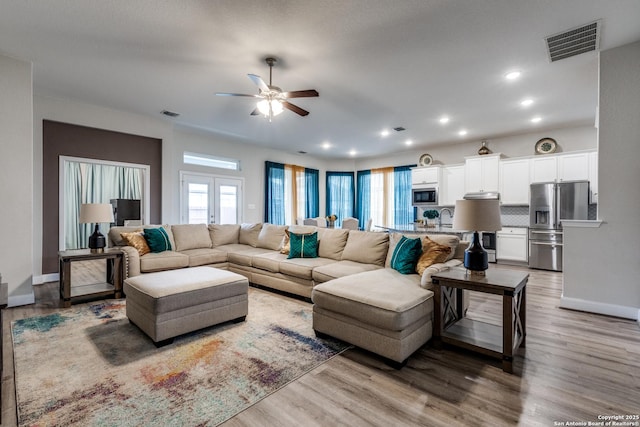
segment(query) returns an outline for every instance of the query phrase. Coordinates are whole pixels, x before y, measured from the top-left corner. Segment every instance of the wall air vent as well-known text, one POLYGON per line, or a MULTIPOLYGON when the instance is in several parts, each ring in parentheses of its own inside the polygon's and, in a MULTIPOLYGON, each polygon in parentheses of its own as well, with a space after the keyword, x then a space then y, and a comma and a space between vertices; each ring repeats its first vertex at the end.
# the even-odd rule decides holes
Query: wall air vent
POLYGON ((166 116, 174 118, 179 116, 180 115, 179 113, 167 110, 164 110, 160 113, 166 116))
POLYGON ((599 50, 599 46, 601 27, 601 19, 591 23, 560 33, 546 37, 547 51, 550 62, 553 62, 581 54, 587 52, 599 50))

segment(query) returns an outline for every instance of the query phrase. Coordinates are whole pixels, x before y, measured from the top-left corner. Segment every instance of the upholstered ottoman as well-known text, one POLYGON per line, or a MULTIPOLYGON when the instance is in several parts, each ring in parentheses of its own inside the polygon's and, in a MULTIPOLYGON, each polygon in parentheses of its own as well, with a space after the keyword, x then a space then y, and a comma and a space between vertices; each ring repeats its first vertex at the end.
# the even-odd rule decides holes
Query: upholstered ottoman
POLYGON ((433 301, 433 292, 420 287, 420 276, 415 274, 403 275, 392 269, 387 268, 338 278, 315 286, 312 292, 313 310, 313 327, 318 335, 325 334, 342 340, 380 355, 387 359, 387 363, 397 368, 402 367, 410 355, 428 341, 432 335, 433 301))
POLYGON ((125 279, 124 288, 126 296, 126 312, 128 319, 150 337, 158 346, 170 343, 176 336, 231 320, 244 321, 248 311, 248 280, 244 276, 224 270, 208 267, 194 267, 146 274, 125 279))

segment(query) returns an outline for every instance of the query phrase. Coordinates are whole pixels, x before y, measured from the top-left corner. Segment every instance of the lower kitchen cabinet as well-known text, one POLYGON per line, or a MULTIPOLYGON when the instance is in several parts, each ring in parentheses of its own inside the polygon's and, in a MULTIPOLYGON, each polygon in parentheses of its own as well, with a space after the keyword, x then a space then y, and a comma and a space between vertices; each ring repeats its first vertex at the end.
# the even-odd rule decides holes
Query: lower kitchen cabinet
POLYGON ((496 233, 496 257, 498 262, 505 261, 528 262, 528 233, 527 228, 515 227, 504 227, 496 233))

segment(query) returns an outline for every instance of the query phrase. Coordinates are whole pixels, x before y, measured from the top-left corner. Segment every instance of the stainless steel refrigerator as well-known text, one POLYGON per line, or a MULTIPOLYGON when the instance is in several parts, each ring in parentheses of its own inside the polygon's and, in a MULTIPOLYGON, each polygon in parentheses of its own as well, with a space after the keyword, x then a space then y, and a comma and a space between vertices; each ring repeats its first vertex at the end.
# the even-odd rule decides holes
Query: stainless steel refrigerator
POLYGON ((530 198, 529 213, 530 217, 529 240, 529 268, 557 271, 562 271, 563 237, 562 220, 588 220, 589 181, 573 181, 573 182, 549 183, 538 183, 530 185, 530 198))

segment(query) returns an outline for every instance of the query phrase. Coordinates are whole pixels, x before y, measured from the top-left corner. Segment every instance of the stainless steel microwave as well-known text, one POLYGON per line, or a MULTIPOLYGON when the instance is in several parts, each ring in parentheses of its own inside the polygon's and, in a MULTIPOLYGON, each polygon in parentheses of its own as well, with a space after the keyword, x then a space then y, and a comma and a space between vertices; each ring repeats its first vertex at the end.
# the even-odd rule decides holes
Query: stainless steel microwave
POLYGON ((414 186, 412 189, 412 205, 417 207, 433 205, 438 205, 438 191, 437 187, 433 186, 426 187, 414 186))

